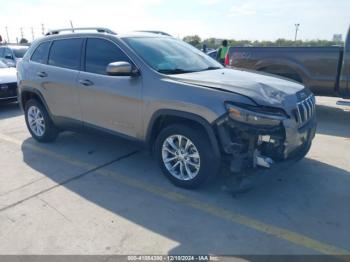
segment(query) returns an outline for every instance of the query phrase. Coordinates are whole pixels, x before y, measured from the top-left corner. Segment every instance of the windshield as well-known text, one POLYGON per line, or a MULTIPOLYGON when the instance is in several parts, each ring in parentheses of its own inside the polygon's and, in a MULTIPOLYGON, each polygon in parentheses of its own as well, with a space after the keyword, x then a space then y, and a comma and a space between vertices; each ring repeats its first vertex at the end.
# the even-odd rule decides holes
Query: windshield
POLYGON ((134 37, 136 38, 126 38, 124 39, 127 43, 147 64, 160 73, 169 74, 176 74, 219 69, 223 68, 220 64, 199 50, 184 42, 173 38, 167 38, 145 37, 140 38, 134 37))
POLYGON ((28 48, 26 47, 22 48, 17 48, 13 49, 14 54, 16 58, 23 58, 23 57, 26 52, 28 48))
POLYGON ((8 67, 4 62, 0 60, 0 68, 8 68, 8 67))

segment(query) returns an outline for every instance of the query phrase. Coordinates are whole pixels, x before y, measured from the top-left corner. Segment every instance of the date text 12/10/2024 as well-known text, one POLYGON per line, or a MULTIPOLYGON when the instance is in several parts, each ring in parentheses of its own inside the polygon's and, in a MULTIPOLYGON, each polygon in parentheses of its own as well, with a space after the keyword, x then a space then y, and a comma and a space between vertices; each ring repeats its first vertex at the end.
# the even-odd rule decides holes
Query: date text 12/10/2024
POLYGON ((190 255, 183 256, 179 255, 172 255, 160 256, 142 255, 140 256, 134 255, 132 256, 128 256, 127 259, 129 261, 219 261, 218 257, 214 256, 206 255, 198 255, 194 256, 190 255))

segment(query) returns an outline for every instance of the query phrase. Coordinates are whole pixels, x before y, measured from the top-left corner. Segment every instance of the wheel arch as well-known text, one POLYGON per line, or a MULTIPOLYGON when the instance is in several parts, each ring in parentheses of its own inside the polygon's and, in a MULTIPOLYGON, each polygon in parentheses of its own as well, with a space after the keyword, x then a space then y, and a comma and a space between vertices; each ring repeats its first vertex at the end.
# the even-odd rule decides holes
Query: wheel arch
POLYGON ((42 96, 41 92, 35 89, 31 88, 24 88, 26 87, 22 88, 21 89, 20 95, 18 101, 19 102, 22 109, 24 112, 25 107, 25 103, 31 99, 36 99, 41 103, 42 103, 45 108, 50 115, 51 116, 52 116, 51 112, 48 107, 43 95, 42 96))
POLYGON ((153 150, 153 146, 156 139, 160 131, 167 126, 178 123, 188 125, 192 124, 194 126, 202 129, 208 137, 212 146, 215 157, 219 159, 221 158, 221 152, 219 148, 219 144, 213 128, 211 124, 206 120, 200 116, 192 113, 175 110, 163 109, 155 112, 152 117, 149 123, 146 134, 146 143, 147 147, 153 150))
POLYGON ((291 79, 303 84, 307 84, 308 80, 309 82, 309 77, 307 72, 306 69, 296 62, 282 59, 266 59, 268 60, 264 60, 260 61, 256 64, 254 69, 258 71, 269 73, 277 75, 291 79), (291 76, 294 74, 295 78, 286 76, 285 74, 287 74, 291 76), (277 71, 280 70, 280 72, 277 71))

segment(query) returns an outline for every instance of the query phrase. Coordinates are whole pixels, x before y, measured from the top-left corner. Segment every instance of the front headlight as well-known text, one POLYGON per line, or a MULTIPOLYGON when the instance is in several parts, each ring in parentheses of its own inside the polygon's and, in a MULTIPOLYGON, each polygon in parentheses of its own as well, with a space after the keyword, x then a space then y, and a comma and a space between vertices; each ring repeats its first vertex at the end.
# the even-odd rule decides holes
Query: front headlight
POLYGON ((228 111, 229 115, 233 120, 243 123, 251 125, 268 126, 278 126, 283 120, 287 118, 287 116, 283 110, 275 108, 256 107, 242 104, 238 104, 226 103, 226 107, 228 111))

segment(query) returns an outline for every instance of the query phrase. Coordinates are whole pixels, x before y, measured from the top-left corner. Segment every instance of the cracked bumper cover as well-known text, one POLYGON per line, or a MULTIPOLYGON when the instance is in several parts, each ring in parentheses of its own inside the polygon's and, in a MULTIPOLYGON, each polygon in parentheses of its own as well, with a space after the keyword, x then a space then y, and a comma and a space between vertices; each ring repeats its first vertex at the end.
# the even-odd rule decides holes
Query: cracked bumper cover
POLYGON ((312 141, 315 136, 317 124, 316 116, 312 117, 304 126, 299 127, 297 122, 292 118, 284 119, 279 126, 267 128, 243 124, 233 120, 229 116, 225 116, 216 122, 219 139, 222 149, 226 156, 228 156, 230 161, 231 171, 236 172, 240 172, 246 169, 253 168, 260 166, 270 167, 273 163, 284 162, 290 160, 297 160, 303 158, 307 153, 311 147, 312 141), (261 161, 266 161, 266 165, 261 164, 261 161))

